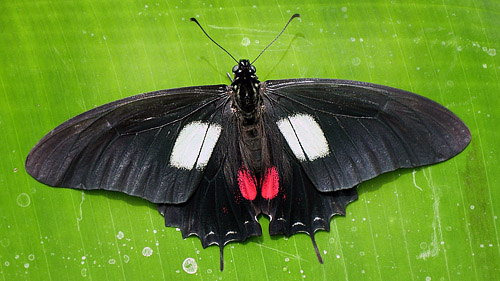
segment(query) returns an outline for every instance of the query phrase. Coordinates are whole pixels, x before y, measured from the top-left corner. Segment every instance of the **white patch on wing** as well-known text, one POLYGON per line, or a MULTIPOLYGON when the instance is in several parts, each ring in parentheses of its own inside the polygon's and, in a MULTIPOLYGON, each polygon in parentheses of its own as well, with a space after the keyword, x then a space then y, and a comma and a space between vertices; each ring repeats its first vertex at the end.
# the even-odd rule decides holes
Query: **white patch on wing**
POLYGON ((328 143, 321 128, 311 115, 305 114, 296 114, 280 120, 276 123, 295 156, 301 161, 305 161, 307 160, 312 161, 319 158, 325 157, 330 154, 328 143))
POLYGON ((178 168, 182 168, 190 170, 194 168, 203 169, 207 164, 221 132, 221 126, 215 123, 210 124, 204 122, 196 121, 188 124, 181 130, 175 142, 170 159, 170 165, 178 168))

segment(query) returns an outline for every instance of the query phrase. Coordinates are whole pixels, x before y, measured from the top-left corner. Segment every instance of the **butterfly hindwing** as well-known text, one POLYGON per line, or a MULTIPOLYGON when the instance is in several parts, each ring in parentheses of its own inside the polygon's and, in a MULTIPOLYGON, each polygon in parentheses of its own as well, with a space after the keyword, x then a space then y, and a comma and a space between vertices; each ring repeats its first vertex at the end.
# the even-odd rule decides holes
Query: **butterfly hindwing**
POLYGON ((281 145, 272 146, 269 151, 271 155, 272 166, 277 168, 277 172, 279 176, 279 191, 276 196, 267 200, 262 200, 262 211, 271 218, 269 229, 271 235, 282 234, 289 236, 298 232, 302 232, 306 233, 312 237, 318 229, 329 230, 330 220, 334 214, 345 215, 346 207, 348 203, 357 200, 357 196, 356 185, 351 188, 337 191, 327 192, 322 192, 317 189, 301 164, 291 149, 287 147, 285 138, 280 133, 272 133, 278 131, 278 127, 269 120, 269 116, 265 117, 267 125, 267 133, 270 143, 281 144, 281 145))
POLYGON ((31 151, 26 161, 26 169, 36 179, 49 185, 85 189, 103 189, 120 191, 158 203, 176 203, 185 202, 198 187, 205 167, 227 119, 224 115, 230 111, 226 85, 183 88, 153 92, 127 98, 107 104, 84 113, 64 123, 45 136, 31 151))
MULTIPOLYGON (((181 204, 159 204, 158 209, 165 219, 165 225, 179 227, 184 238, 191 235, 198 236, 204 248, 213 244, 218 245, 221 252, 221 270, 223 267, 222 255, 224 246, 231 241, 244 241, 251 236, 260 236, 262 232, 257 219, 260 210, 248 194, 244 194, 245 190, 241 188, 239 175, 243 164, 242 154, 239 145, 238 124, 235 115, 228 115, 223 130, 198 187, 189 200, 181 204)), ((255 186, 255 182, 249 177, 248 184, 255 186)), ((249 194, 257 190, 248 190, 249 194)))
POLYGON ((291 79, 287 80, 265 81, 261 86, 266 112, 284 136, 291 150, 316 188, 321 191, 334 191, 353 187, 363 181, 392 170, 427 165, 447 160, 462 151, 470 141, 470 132, 461 120, 447 109, 436 103, 423 97, 398 89, 367 83, 343 80, 321 79, 291 79))

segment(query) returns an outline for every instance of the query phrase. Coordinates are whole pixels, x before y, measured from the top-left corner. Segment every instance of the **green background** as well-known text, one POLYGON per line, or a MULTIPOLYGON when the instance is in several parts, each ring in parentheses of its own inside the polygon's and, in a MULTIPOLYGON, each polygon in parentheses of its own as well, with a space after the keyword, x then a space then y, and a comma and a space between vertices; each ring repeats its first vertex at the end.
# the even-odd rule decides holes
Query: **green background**
POLYGON ((158 280, 176 278, 180 280, 449 280, 500 280, 499 214, 500 210, 500 159, 499 154, 500 96, 500 5, 498 1, 399 1, 275 1, 184 2, 111 0, 55 1, 23 1, 0 2, 0 243, 0 280, 158 280), (279 31, 293 13, 301 13, 302 18, 293 22, 285 33, 255 64, 260 80, 307 77, 340 78, 373 82, 412 91, 437 101, 456 113, 472 130, 472 142, 463 153, 444 163, 420 169, 396 171, 361 184, 359 200, 349 205, 346 216, 333 219, 331 232, 318 232, 316 239, 325 263, 318 264, 309 236, 300 233, 289 238, 268 236, 268 218, 260 217, 264 235, 241 243, 230 243, 225 249, 225 271, 219 272, 219 251, 217 247, 202 248, 196 236, 183 240, 178 230, 164 227, 163 218, 149 202, 122 194, 102 191, 86 192, 48 187, 35 181, 24 170, 25 157, 38 140, 60 123, 91 108, 121 98, 148 91, 185 86, 228 83, 225 73, 235 64, 230 58, 210 42, 188 18, 196 16, 214 38, 237 58, 254 58, 279 31), (182 265, 185 258, 193 258, 198 266, 196 274, 187 274, 182 265))

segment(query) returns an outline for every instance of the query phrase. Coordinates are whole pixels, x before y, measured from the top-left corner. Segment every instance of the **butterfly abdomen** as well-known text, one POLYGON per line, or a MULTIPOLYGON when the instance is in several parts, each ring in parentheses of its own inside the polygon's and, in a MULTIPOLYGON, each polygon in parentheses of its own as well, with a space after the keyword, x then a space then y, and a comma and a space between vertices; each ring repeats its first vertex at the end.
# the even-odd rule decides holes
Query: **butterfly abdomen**
POLYGON ((259 119, 257 123, 250 125, 245 125, 243 121, 239 123, 239 144, 242 162, 238 171, 238 186, 243 197, 248 200, 252 201, 257 198, 262 198, 268 200, 275 198, 279 190, 279 183, 280 177, 276 168, 270 164, 270 155, 267 144, 267 140, 262 119, 259 119))

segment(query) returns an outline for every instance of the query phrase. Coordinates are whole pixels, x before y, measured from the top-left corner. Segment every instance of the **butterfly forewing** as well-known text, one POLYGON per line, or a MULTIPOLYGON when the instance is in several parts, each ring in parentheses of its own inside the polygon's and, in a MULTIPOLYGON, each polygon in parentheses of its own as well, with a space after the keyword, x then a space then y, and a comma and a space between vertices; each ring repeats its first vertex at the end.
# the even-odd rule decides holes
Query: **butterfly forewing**
POLYGON ((353 81, 324 79, 292 79, 288 80, 265 81, 261 86, 266 112, 278 126, 278 130, 283 134, 293 154, 300 162, 305 171, 318 190, 323 191, 333 191, 352 187, 379 174, 401 168, 415 167, 440 162, 450 158, 462 151, 470 141, 470 134, 468 129, 460 119, 444 107, 428 99, 402 90, 374 84, 353 81))
POLYGON ((88 111, 64 123, 52 131, 37 144, 30 153, 26 162, 26 169, 36 179, 49 185, 85 189, 99 189, 114 190, 141 197, 156 203, 176 203, 185 202, 198 186, 212 151, 228 119, 225 115, 231 111, 226 85, 215 86, 193 87, 159 91, 126 98, 88 111))

